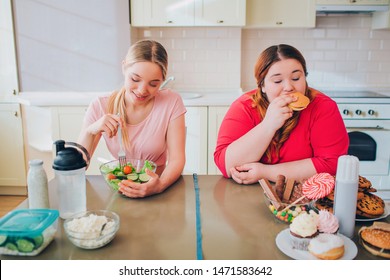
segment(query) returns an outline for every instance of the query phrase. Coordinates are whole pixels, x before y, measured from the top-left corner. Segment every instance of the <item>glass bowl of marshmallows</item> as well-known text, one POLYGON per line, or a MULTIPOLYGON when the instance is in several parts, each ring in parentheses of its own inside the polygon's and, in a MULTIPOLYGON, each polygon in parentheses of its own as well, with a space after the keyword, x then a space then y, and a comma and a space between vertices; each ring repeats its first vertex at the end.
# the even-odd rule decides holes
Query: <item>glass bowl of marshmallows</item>
POLYGON ((105 246, 113 240, 119 228, 120 222, 119 216, 114 212, 106 210, 95 210, 91 211, 81 212, 76 214, 65 220, 64 227, 65 232, 69 240, 76 246, 85 249, 96 249, 105 246))

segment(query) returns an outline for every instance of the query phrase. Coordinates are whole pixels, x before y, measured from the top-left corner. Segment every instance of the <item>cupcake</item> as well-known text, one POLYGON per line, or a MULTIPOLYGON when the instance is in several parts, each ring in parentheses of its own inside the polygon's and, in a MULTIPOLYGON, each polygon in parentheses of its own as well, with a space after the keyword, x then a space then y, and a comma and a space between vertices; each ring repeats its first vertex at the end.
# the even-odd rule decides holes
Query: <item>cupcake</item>
POLYGON ((313 211, 311 211, 308 213, 305 212, 299 215, 294 219, 290 225, 290 238, 294 249, 303 250, 307 251, 310 240, 315 237, 318 233, 317 227, 318 221, 318 214, 313 211))
POLYGON ((328 211, 324 210, 320 210, 318 214, 318 223, 317 225, 319 233, 323 233, 336 234, 339 228, 339 222, 336 216, 328 211))

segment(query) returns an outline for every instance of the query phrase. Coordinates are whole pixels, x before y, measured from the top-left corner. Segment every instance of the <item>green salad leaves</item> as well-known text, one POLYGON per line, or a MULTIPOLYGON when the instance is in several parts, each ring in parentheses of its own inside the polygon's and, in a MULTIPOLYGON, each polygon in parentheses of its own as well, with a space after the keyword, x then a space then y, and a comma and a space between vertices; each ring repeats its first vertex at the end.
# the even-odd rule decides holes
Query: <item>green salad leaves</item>
POLYGON ((149 181, 150 177, 146 173, 146 169, 153 171, 155 170, 155 166, 153 162, 146 160, 144 164, 140 170, 137 170, 137 166, 133 166, 132 162, 128 162, 125 166, 121 167, 118 162, 118 165, 112 168, 107 164, 101 166, 101 172, 105 175, 105 179, 112 188, 117 191, 119 188, 118 184, 123 180, 130 180, 134 182, 140 183, 144 183, 149 181))

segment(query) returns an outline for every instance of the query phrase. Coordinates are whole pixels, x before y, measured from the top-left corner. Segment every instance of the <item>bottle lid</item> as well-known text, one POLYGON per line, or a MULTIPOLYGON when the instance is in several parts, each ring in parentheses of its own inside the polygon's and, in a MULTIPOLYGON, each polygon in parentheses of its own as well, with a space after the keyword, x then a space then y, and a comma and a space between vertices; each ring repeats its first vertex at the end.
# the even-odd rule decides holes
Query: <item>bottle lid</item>
POLYGON ((87 164, 83 157, 82 153, 75 148, 73 147, 65 147, 65 142, 62 140, 58 140, 60 141, 55 142, 56 146, 56 156, 54 159, 52 169, 64 171, 73 170, 79 169, 87 166, 87 164))
POLYGON ((336 178, 337 181, 354 182, 358 181, 359 177, 359 160, 357 157, 350 155, 343 155, 345 156, 340 156, 338 159, 338 163, 337 167, 336 178))

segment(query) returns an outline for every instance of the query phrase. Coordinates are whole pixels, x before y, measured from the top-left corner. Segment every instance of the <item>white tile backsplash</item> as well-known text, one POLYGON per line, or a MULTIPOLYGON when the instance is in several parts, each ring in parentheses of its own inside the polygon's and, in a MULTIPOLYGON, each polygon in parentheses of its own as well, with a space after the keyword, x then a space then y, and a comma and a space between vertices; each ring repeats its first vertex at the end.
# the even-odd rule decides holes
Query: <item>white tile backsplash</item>
POLYGON ((293 45, 301 51, 307 60, 309 74, 308 79, 310 85, 319 89, 333 87, 339 89, 368 88, 390 88, 390 30, 371 30, 371 16, 363 14, 342 15, 325 15, 317 17, 316 28, 308 29, 257 29, 192 27, 186 28, 138 28, 137 39, 142 39, 145 32, 150 33, 152 38, 159 40, 167 49, 170 56, 169 75, 173 75, 177 78, 171 85, 178 90, 218 91, 242 89, 246 91, 256 87, 253 71, 254 64, 260 52, 271 45, 284 43, 293 45))

